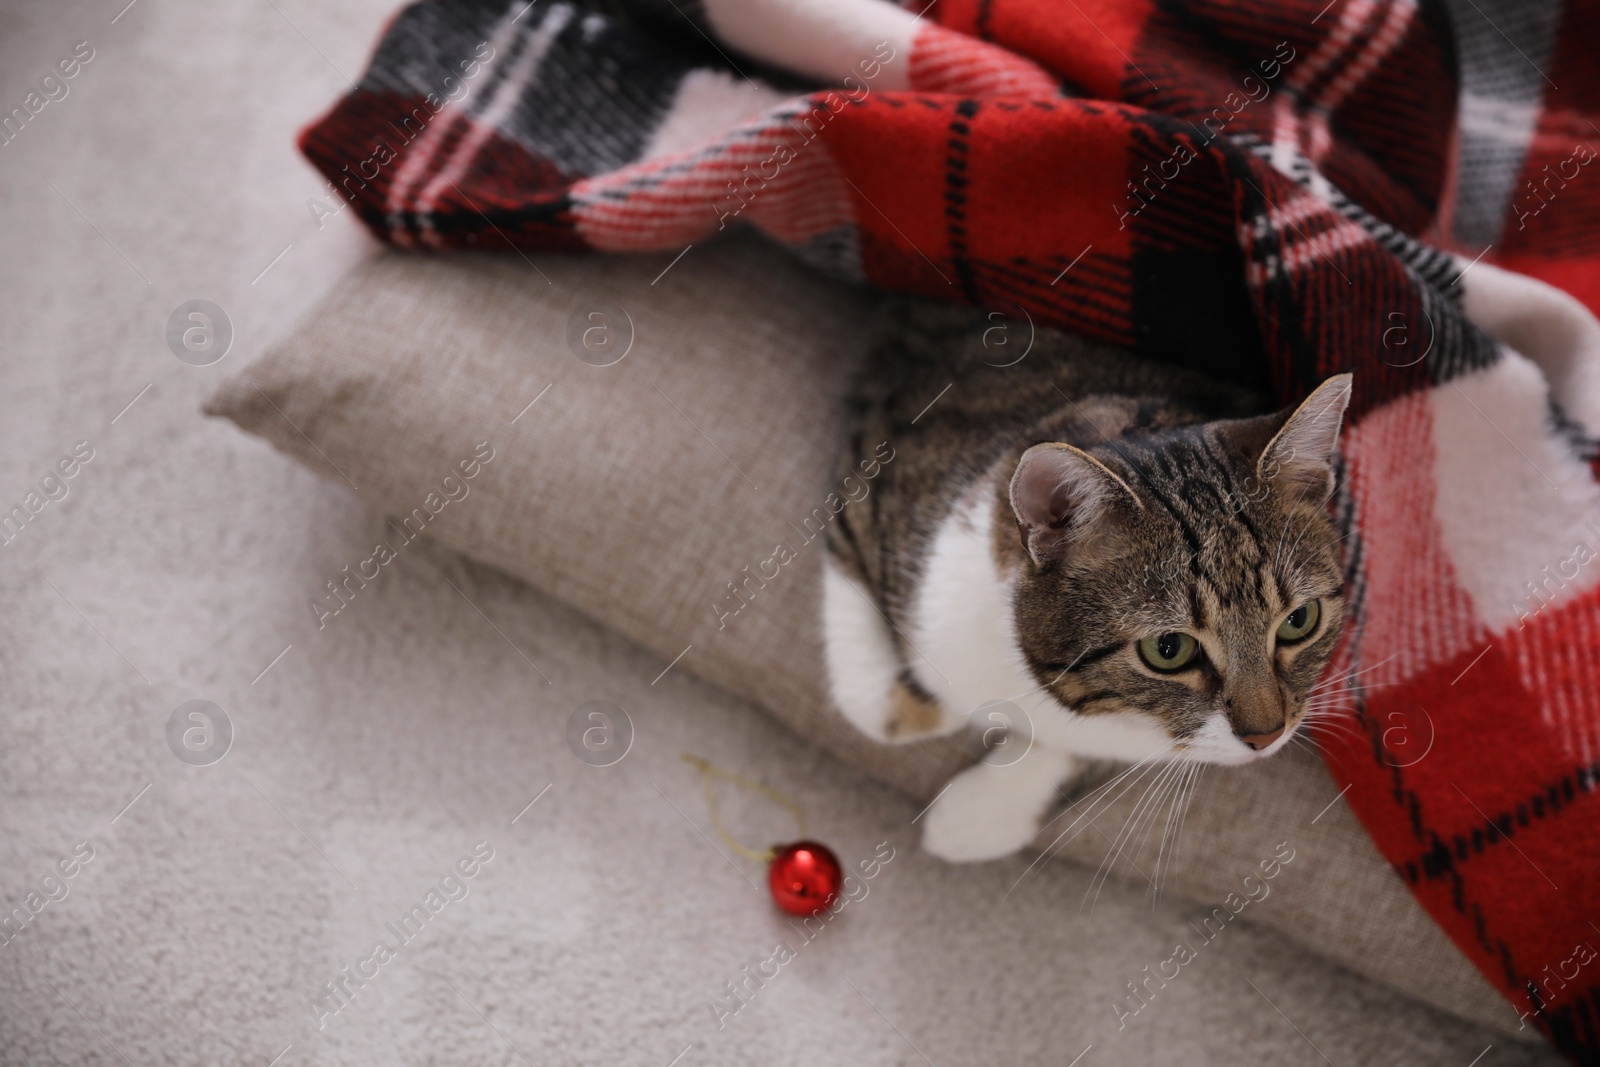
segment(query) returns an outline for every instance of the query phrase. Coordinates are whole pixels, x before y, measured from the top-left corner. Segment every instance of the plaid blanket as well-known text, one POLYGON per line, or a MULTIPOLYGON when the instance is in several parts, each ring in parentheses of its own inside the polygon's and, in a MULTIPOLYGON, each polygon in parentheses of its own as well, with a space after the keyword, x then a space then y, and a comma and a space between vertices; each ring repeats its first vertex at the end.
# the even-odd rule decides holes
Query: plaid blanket
POLYGON ((826 272, 882 287, 986 306, 1016 322, 1048 323, 1271 390, 1287 405, 1339 370, 1356 371, 1338 495, 1352 619, 1332 676, 1354 740, 1322 743, 1346 798, 1414 895, 1521 1014, 1576 1059, 1600 1058, 1600 750, 1600 325, 1600 127, 1600 0, 913 0, 919 11, 876 0, 427 0, 404 9, 389 26, 360 85, 302 135, 302 149, 377 236, 400 246, 691 252, 729 226, 755 226, 826 272))

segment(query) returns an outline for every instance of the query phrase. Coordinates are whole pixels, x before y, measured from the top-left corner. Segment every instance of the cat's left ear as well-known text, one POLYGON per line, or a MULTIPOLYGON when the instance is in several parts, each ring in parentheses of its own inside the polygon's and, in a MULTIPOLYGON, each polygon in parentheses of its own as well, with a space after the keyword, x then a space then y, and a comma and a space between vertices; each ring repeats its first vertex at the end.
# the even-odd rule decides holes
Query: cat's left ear
POLYGON ((1344 373, 1328 378, 1304 400, 1267 444, 1257 463, 1257 476, 1278 491, 1317 507, 1325 505, 1334 490, 1333 460, 1345 411, 1351 395, 1352 374, 1344 373))

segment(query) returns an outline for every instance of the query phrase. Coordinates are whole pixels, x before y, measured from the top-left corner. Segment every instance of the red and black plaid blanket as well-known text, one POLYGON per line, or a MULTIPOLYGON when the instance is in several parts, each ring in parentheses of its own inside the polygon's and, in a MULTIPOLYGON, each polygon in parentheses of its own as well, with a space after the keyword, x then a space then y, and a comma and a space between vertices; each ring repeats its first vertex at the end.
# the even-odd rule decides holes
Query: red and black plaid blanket
POLYGON ((375 233, 398 246, 682 251, 732 226, 755 226, 833 275, 1025 316, 1272 390, 1287 404, 1338 370, 1356 371, 1339 496, 1353 622, 1336 665, 1360 745, 1324 745, 1331 768, 1373 838, 1425 907, 1519 1011, 1577 1060, 1600 1052, 1600 720, 1600 329, 1590 311, 1600 306, 1600 0, 937 0, 916 11, 878 0, 432 0, 407 7, 390 25, 360 86, 303 135, 302 148, 375 233))

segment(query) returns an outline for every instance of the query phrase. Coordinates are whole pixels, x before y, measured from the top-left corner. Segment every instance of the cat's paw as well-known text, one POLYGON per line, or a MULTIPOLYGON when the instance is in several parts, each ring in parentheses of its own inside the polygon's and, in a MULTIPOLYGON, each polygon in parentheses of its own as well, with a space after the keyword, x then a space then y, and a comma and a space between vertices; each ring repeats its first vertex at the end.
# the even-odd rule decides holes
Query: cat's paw
POLYGON ((1051 807, 1058 795, 1056 785, 1074 775, 1077 762, 1068 754, 1035 746, 1024 758, 1012 765, 976 764, 957 775, 924 815, 923 849, 950 862, 976 862, 1008 856, 1026 846, 1037 833, 1043 814, 1051 807))
POLYGON ((906 679, 887 625, 873 604, 868 593, 832 559, 824 560, 823 631, 830 690, 837 708, 854 727, 875 740, 887 743, 906 742, 959 729, 963 720, 948 718, 938 703, 906 679))
POLYGON ((1036 833, 1039 821, 1038 812, 1017 810, 1001 801, 971 779, 969 771, 958 777, 925 817, 922 844, 926 851, 949 862, 977 862, 1005 857, 1023 848, 1036 833))

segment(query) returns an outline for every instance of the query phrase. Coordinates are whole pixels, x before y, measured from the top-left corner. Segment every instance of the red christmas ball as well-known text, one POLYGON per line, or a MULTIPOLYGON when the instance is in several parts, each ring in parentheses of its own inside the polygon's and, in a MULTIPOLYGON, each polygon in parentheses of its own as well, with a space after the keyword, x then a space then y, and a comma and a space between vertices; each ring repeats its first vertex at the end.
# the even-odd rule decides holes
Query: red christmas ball
POLYGON ((769 869, 769 888, 774 901, 782 910, 798 916, 810 916, 831 904, 838 894, 842 881, 842 872, 838 859, 830 849, 817 842, 808 840, 776 847, 769 869))

